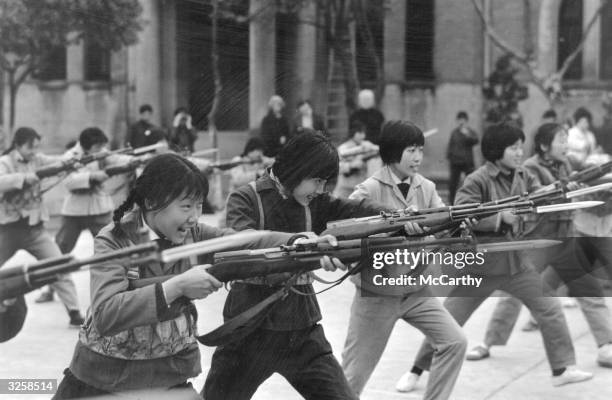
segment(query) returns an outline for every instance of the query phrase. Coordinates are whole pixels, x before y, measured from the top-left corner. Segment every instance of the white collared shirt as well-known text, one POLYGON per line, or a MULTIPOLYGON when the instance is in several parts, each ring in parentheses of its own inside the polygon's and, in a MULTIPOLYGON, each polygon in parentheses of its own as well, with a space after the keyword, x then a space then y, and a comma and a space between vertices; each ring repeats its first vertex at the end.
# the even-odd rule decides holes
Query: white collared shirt
POLYGON ((409 176, 403 180, 400 180, 390 167, 389 170, 391 177, 396 185, 400 183, 404 183, 411 184, 412 178, 413 177, 409 176))

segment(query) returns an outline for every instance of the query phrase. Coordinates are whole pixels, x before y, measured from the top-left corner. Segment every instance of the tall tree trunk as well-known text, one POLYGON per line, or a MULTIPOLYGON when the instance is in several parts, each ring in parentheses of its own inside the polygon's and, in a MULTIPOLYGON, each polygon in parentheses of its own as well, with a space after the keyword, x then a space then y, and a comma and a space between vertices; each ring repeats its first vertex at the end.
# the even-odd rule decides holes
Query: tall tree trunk
POLYGON ((335 55, 340 62, 345 90, 345 102, 349 116, 356 108, 355 101, 359 87, 356 69, 355 58, 351 46, 351 34, 349 26, 348 8, 343 0, 336 13, 332 46, 335 55))
POLYGON ((365 41, 367 54, 375 62, 376 80, 376 86, 375 91, 376 101, 380 102, 384 94, 384 90, 385 84, 383 62, 376 50, 374 39, 369 21, 366 14, 366 7, 365 0, 353 0, 353 9, 356 19, 363 28, 363 36, 365 41))
MULTIPOLYGON (((222 88, 222 83, 219 70, 218 28, 219 8, 219 0, 212 0, 211 29, 211 47, 212 69, 214 85, 214 93, 213 100, 210 111, 208 114, 208 129, 212 147, 218 149, 218 134, 216 126, 216 121, 222 88)), ((212 200, 214 206, 220 208, 223 206, 223 192, 221 175, 216 172, 213 176, 214 181, 213 185, 215 189, 212 200)), ((216 151, 216 161, 219 162, 220 152, 216 151)))
POLYGON ((15 79, 15 71, 8 71, 9 98, 9 116, 7 137, 12 137, 12 133, 14 129, 15 119, 15 115, 16 97, 18 89, 18 85, 15 79))

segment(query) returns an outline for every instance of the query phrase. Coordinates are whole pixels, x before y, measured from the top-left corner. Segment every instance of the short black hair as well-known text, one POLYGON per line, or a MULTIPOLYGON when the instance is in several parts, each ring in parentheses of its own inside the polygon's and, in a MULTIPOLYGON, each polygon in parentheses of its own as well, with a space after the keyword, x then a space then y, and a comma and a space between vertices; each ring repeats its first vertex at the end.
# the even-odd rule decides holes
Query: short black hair
POLYGON ((462 119, 469 120, 469 118, 467 112, 463 111, 459 111, 456 116, 456 119, 462 119))
POLYGON ((579 107, 574 113, 573 117, 574 119, 574 123, 578 123, 579 119, 586 118, 590 125, 592 122, 592 114, 586 108, 582 107, 579 107))
POLYGON ((336 149, 328 138, 320 132, 315 132, 313 129, 305 128, 302 133, 291 138, 281 150, 276 157, 272 170, 274 174, 285 188, 290 191, 294 190, 304 179, 317 178, 329 180, 338 176, 339 164, 339 157, 336 149))
POLYGON ((534 142, 535 150, 539 155, 543 155, 545 153, 540 146, 544 145, 549 147, 557 133, 565 130, 563 126, 559 124, 555 123, 546 123, 539 127, 534 138, 534 142))
POLYGON ((144 112, 148 112, 152 113, 153 111, 153 109, 151 105, 147 104, 144 104, 139 107, 139 114, 146 113, 144 112))
POLYGON ((100 128, 96 127, 88 127, 82 131, 79 137, 79 142, 81 146, 84 150, 89 151, 94 145, 99 144, 104 144, 108 143, 108 138, 100 128))
POLYGON ((506 122, 504 123, 500 123, 489 126, 485 131, 482 138, 481 148, 484 158, 489 161, 494 162, 502 158, 507 147, 511 146, 519 140, 525 142, 525 136, 523 132, 516 124, 506 122))
POLYGON ((542 116, 543 119, 547 119, 551 118, 555 120, 557 119, 557 114, 555 110, 551 109, 550 109, 546 111, 545 111, 542 116))
POLYGON ((390 120, 383 124, 378 142, 379 146, 379 151, 382 161, 385 165, 400 162, 404 151, 407 147, 414 146, 424 146, 424 135, 420 128, 411 122, 402 120, 390 120))
POLYGON ((302 105, 307 104, 312 108, 313 108, 312 102, 308 99, 303 99, 299 101, 296 106, 296 109, 299 109, 302 105))
POLYGON ((144 211, 157 211, 165 208, 176 199, 183 198, 206 199, 209 189, 208 181, 204 173, 199 170, 192 162, 179 155, 171 153, 166 153, 154 157, 147 164, 142 173, 135 181, 126 200, 114 211, 113 218, 114 224, 113 233, 122 235, 121 220, 123 215, 137 205, 144 211))
POLYGON ((30 127, 21 127, 16 130, 10 147, 2 153, 3 155, 9 153, 18 147, 22 146, 25 144, 32 144, 36 140, 41 140, 41 137, 36 130, 30 127))
POLYGON ((365 133, 367 128, 365 124, 359 120, 355 120, 351 122, 349 132, 349 140, 353 137, 355 133, 359 132, 363 132, 365 133))
POLYGON ((265 148, 265 145, 263 141, 260 137, 252 137, 246 142, 244 150, 241 156, 245 156, 250 152, 254 150, 262 150, 262 152, 265 148))

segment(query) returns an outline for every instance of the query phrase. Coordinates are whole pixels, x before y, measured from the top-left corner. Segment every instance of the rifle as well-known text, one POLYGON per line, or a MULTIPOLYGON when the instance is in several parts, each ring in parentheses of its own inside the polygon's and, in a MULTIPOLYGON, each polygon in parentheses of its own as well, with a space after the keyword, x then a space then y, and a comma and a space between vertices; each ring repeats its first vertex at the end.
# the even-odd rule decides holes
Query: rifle
POLYGON ((229 170, 237 166, 244 165, 251 165, 260 163, 263 161, 261 158, 247 159, 241 158, 240 160, 234 161, 229 160, 225 160, 210 164, 208 168, 211 169, 215 169, 223 171, 229 170))
POLYGON ((59 174, 63 172, 67 172, 75 170, 82 166, 83 166, 92 162, 101 160, 111 155, 116 154, 128 153, 132 151, 132 149, 128 147, 111 151, 102 151, 97 153, 85 155, 80 158, 73 158, 62 162, 58 164, 38 169, 34 172, 40 180, 41 179, 51 177, 59 174))
POLYGON ((579 197, 612 189, 612 183, 604 183, 597 185, 571 191, 567 191, 567 185, 558 185, 554 183, 532 193, 526 193, 522 195, 516 195, 484 203, 486 205, 491 205, 509 203, 516 201, 522 201, 527 200, 532 201, 536 204, 543 204, 561 200, 570 200, 579 197))
POLYGON ((87 265, 92 265, 116 259, 126 259, 127 262, 133 261, 143 262, 147 254, 154 252, 157 248, 157 244, 152 242, 150 243, 142 244, 79 260, 70 255, 66 255, 55 258, 43 260, 30 265, 24 265, 0 270, 0 300, 10 299, 24 294, 57 280, 57 275, 73 272, 87 265))
POLYGON ((155 152, 159 150, 167 150, 168 148, 167 144, 165 143, 156 143, 151 145, 140 147, 135 149, 131 149, 128 154, 136 156, 138 156, 151 152, 155 152))
POLYGON ((525 200, 496 204, 469 204, 420 210, 415 212, 411 210, 400 210, 388 212, 382 212, 377 216, 348 219, 329 222, 326 230, 321 234, 330 234, 341 240, 360 238, 382 233, 393 233, 402 229, 404 224, 408 222, 418 223, 421 227, 428 227, 437 232, 442 227, 446 229, 466 219, 477 218, 482 218, 494 215, 502 211, 511 211, 517 214, 533 213, 538 214, 563 211, 597 206, 604 203, 595 201, 578 202, 544 206, 537 206, 535 202, 530 200, 525 200))
POLYGON ((26 265, 9 268, 0 269, 0 300, 13 298, 24 294, 57 280, 57 275, 75 271, 87 265, 94 265, 113 260, 118 260, 128 266, 155 262, 170 263, 181 259, 204 254, 209 254, 232 248, 242 247, 268 234, 268 231, 245 231, 234 235, 217 238, 179 246, 160 252, 156 243, 152 242, 137 245, 79 260, 70 255, 40 261, 30 265, 26 265))
POLYGON ((109 167, 103 171, 110 177, 117 175, 131 172, 135 170, 146 163, 147 160, 137 158, 130 161, 126 164, 117 166, 109 167))
POLYGON ((577 171, 571 174, 568 179, 571 181, 582 183, 586 183, 600 178, 609 173, 612 172, 612 161, 609 161, 603 164, 589 167, 584 169, 580 171, 577 171))
MULTIPOLYGON (((327 243, 306 242, 292 245, 282 245, 278 247, 254 250, 243 250, 215 253, 213 265, 206 270, 219 281, 224 282, 257 277, 263 277, 274 274, 285 273, 297 274, 315 270, 320 268, 319 260, 324 256, 336 257, 345 263, 352 263, 362 260, 373 252, 388 252, 397 250, 420 251, 424 249, 431 249, 435 251, 483 251, 494 252, 533 249, 552 246, 562 242, 554 240, 537 240, 515 241, 478 244, 471 236, 452 238, 416 240, 404 237, 381 237, 357 239, 339 241, 337 246, 333 246, 327 243)), ((165 281, 173 276, 158 276, 130 282, 132 288, 138 288, 165 281)), ((359 270, 351 270, 354 275, 359 270)))
POLYGON ((213 157, 219 151, 216 147, 211 149, 201 150, 193 153, 190 155, 191 157, 202 158, 213 157))
POLYGON ((344 151, 339 154, 340 158, 344 161, 347 161, 353 157, 358 156, 362 156, 363 161, 368 161, 368 160, 379 156, 379 151, 378 146, 375 148, 366 148, 361 145, 360 146, 356 146, 348 150, 344 151))

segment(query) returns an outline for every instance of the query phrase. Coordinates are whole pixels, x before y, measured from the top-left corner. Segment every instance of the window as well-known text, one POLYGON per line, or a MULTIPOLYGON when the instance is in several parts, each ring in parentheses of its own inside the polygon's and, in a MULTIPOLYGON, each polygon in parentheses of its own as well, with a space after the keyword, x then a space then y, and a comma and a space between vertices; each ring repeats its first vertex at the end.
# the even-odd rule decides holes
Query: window
MULTIPOLYGON (((574 51, 581 41, 582 34, 583 12, 583 4, 582 0, 563 0, 559 11, 558 46, 558 50, 557 67, 560 68, 569 55, 574 51)), ((565 75, 566 79, 574 80, 582 78, 582 51, 574 60, 568 69, 565 75)))
POLYGON ((602 10, 600 20, 601 31, 600 54, 600 79, 605 80, 612 80, 612 4, 609 0, 602 10))
POLYGON ((50 50, 47 54, 43 56, 40 67, 33 73, 33 77, 42 81, 65 80, 67 75, 66 58, 66 47, 62 46, 58 46, 50 50))
POLYGON ((405 78, 407 81, 422 80, 434 80, 433 61, 434 35, 434 14, 435 0, 407 0, 406 15, 405 44, 405 78))
POLYGON ((382 61, 384 46, 384 9, 382 0, 372 0, 367 2, 363 2, 365 18, 365 21, 358 20, 356 24, 356 55, 357 73, 361 88, 375 88, 377 83, 377 58, 382 61))
POLYGON ((84 40, 84 79, 87 81, 109 81, 111 77, 110 70, 111 72, 111 55, 110 50, 104 49, 99 43, 86 39, 84 40))

